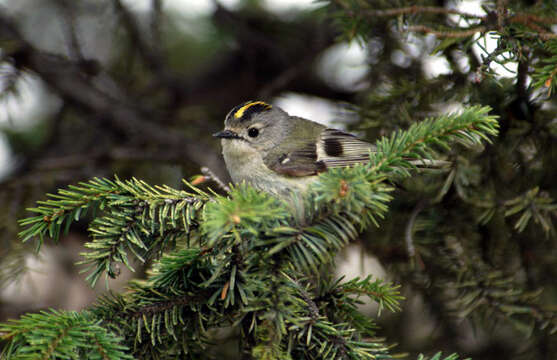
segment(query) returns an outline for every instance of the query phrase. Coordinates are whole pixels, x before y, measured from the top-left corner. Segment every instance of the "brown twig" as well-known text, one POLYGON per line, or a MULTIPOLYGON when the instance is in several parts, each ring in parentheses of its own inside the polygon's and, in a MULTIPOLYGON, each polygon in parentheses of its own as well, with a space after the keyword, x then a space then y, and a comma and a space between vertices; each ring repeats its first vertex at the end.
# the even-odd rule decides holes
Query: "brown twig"
POLYGON ((511 23, 516 23, 524 25, 532 29, 537 32, 540 37, 544 40, 548 40, 550 39, 557 38, 557 34, 553 33, 549 30, 545 29, 537 23, 550 24, 557 23, 557 18, 552 22, 536 21, 539 20, 548 20, 541 18, 532 16, 530 15, 518 14, 510 17, 508 20, 511 23))
POLYGON ((409 219, 406 225, 405 232, 405 238, 407 251, 409 259, 415 257, 415 250, 413 238, 414 227, 415 221, 418 215, 423 208, 423 204, 420 202, 414 209, 411 214, 409 219))
POLYGON ((479 26, 465 30, 459 31, 449 31, 437 30, 425 25, 414 25, 406 27, 407 31, 416 32, 420 32, 432 34, 442 38, 462 38, 471 36, 479 32, 482 33, 487 31, 487 28, 484 26, 479 26))
POLYGON ((513 23, 520 23, 536 31, 542 40, 557 39, 557 34, 540 26, 539 23, 549 25, 557 23, 557 17, 544 17, 528 14, 517 14, 511 15, 507 9, 507 0, 498 0, 495 12, 491 14, 496 20, 496 24, 489 24, 490 14, 485 15, 477 15, 460 11, 460 10, 441 7, 427 6, 415 6, 387 9, 368 9, 357 12, 350 9, 348 5, 338 1, 336 3, 342 7, 348 16, 355 17, 363 16, 374 17, 383 17, 396 16, 410 14, 436 14, 457 15, 465 18, 481 20, 481 24, 473 28, 451 31, 447 31, 435 29, 424 25, 413 25, 406 28, 410 31, 429 33, 444 38, 456 38, 467 37, 479 32, 483 32, 494 30, 502 32, 506 22, 513 23))
POLYGON ((161 22, 163 14, 162 13, 162 0, 152 0, 152 11, 151 22, 150 22, 152 37, 152 45, 156 52, 160 54, 162 50, 160 49, 162 41, 161 34, 161 22))
POLYGON ((146 37, 143 35, 138 23, 126 6, 124 6, 120 0, 112 0, 115 8, 117 10, 130 37, 139 54, 145 63, 152 68, 157 71, 163 66, 159 54, 155 53, 150 45, 145 41, 146 37))
POLYGON ((70 55, 76 60, 80 61, 84 60, 79 42, 76 31, 75 22, 76 15, 73 6, 73 2, 65 0, 57 0, 57 5, 61 8, 63 15, 63 24, 65 28, 64 34, 68 39, 67 41, 70 55))
POLYGON ((503 30, 504 21, 507 16, 506 13, 507 13, 506 6, 507 0, 497 0, 496 12, 497 24, 497 28, 499 32, 502 32, 503 30))
POLYGON ((463 12, 456 9, 452 9, 440 7, 426 6, 414 6, 381 10, 377 10, 367 9, 357 13, 352 12, 345 4, 338 2, 336 3, 343 6, 349 15, 353 16, 358 15, 375 16, 379 16, 384 17, 401 15, 408 14, 415 14, 422 13, 437 14, 458 15, 467 18, 484 19, 484 16, 463 12))
POLYGON ((525 18, 529 21, 551 25, 553 24, 557 24, 557 17, 543 17, 535 15, 529 14, 517 14, 512 17, 514 18, 525 18))
POLYGON ((201 170, 202 174, 207 178, 214 181, 219 187, 220 188, 227 193, 231 191, 230 187, 225 184, 218 176, 217 177, 213 171, 212 171, 207 167, 202 167, 201 170))
POLYGON ((212 148, 200 141, 194 141, 181 133, 169 128, 159 125, 150 115, 145 115, 127 99, 125 92, 113 86, 109 89, 102 88, 102 84, 91 81, 82 75, 82 70, 79 63, 48 53, 36 48, 23 39, 21 34, 14 25, 10 18, 0 14, 0 38, 10 38, 17 50, 17 60, 13 64, 18 68, 36 73, 47 84, 66 101, 68 101, 86 113, 100 115, 91 119, 102 121, 111 120, 110 125, 124 134, 130 139, 136 140, 140 143, 147 141, 181 147, 188 158, 199 165, 215 167, 219 167, 222 163, 218 156, 212 148))

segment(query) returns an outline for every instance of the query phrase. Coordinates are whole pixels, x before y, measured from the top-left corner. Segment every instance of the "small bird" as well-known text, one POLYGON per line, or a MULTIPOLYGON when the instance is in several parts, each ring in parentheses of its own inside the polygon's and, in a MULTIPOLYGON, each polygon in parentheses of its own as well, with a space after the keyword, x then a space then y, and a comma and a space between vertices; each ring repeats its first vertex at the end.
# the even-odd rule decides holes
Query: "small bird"
POLYGON ((230 176, 235 184, 245 181, 256 188, 282 197, 296 191, 305 192, 310 184, 317 180, 317 175, 331 168, 351 166, 369 161, 369 152, 375 149, 374 145, 361 140, 353 135, 340 130, 329 128, 323 125, 300 117, 292 116, 280 108, 261 101, 249 101, 233 108, 226 117, 224 130, 212 135, 221 139, 223 157, 230 176))

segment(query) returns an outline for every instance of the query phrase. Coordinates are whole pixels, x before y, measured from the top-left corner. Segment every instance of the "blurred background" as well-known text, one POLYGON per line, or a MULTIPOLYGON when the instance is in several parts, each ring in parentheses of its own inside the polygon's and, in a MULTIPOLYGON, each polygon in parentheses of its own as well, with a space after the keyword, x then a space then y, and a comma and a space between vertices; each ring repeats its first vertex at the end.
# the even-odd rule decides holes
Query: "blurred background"
MULTIPOLYGON (((182 187, 181 179, 191 179, 206 166, 225 182, 230 181, 220 154, 220 143, 210 136, 222 128, 225 115, 232 107, 247 100, 260 99, 285 108, 286 112, 350 131, 370 141, 424 119, 475 104, 490 105, 501 120, 501 137, 486 149, 465 149, 456 145, 445 157, 455 165, 446 172, 415 176, 398 187, 390 218, 382 222, 381 228, 367 232, 339 258, 339 275, 374 274, 402 284, 405 300, 401 314, 383 315, 379 320, 389 342, 399 344, 393 351, 414 353, 444 350, 482 359, 551 359, 557 348, 557 339, 548 331, 556 326, 556 237, 554 227, 557 165, 555 96, 546 88, 534 87, 535 71, 553 54, 542 40, 555 41, 556 23, 554 1, 442 1, 173 0, 1 0, 0 9, 0 321, 44 308, 83 309, 107 288, 104 283, 90 290, 76 264, 88 238, 87 221, 79 222, 57 246, 48 240, 38 256, 33 254, 33 244, 19 242, 17 220, 29 215, 25 210, 63 186, 96 177, 140 178, 150 183, 182 187), (550 16, 536 28, 538 36, 524 36, 524 29, 510 21, 497 28, 498 15, 523 13, 550 16), (445 11, 387 15, 372 11, 414 5, 436 7, 445 11), (495 27, 498 32, 472 31, 468 35, 452 36, 449 31, 472 28, 481 21, 495 27), (448 10, 474 15, 463 17, 448 10), (537 289, 545 289, 540 299, 537 289), (469 314, 481 310, 476 318, 469 314)), ((122 269, 122 275, 110 283, 110 289, 121 290, 132 276, 141 277, 143 272, 131 274, 122 269)), ((364 310, 375 317, 373 307, 364 310)))

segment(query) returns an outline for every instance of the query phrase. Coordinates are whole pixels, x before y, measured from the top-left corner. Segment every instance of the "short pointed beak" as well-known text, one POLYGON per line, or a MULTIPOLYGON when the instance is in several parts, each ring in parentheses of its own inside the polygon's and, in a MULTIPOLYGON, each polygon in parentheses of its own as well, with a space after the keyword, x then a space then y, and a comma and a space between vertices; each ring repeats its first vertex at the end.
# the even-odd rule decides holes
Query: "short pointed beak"
POLYGON ((242 139, 236 132, 229 130, 223 130, 212 135, 215 137, 225 139, 242 139))

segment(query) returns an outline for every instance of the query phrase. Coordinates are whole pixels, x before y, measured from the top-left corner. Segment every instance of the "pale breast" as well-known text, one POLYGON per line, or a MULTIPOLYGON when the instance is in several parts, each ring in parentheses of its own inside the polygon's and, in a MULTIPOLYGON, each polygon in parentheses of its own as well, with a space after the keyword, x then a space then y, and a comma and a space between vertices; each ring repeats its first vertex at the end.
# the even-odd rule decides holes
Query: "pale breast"
POLYGON ((234 183, 237 184, 243 181, 249 183, 254 187, 261 190, 281 196, 296 191, 306 191, 308 186, 316 180, 317 176, 295 177, 287 177, 283 175, 279 175, 266 166, 261 155, 246 143, 240 140, 228 140, 222 140, 223 152, 223 156, 229 173, 234 183))

